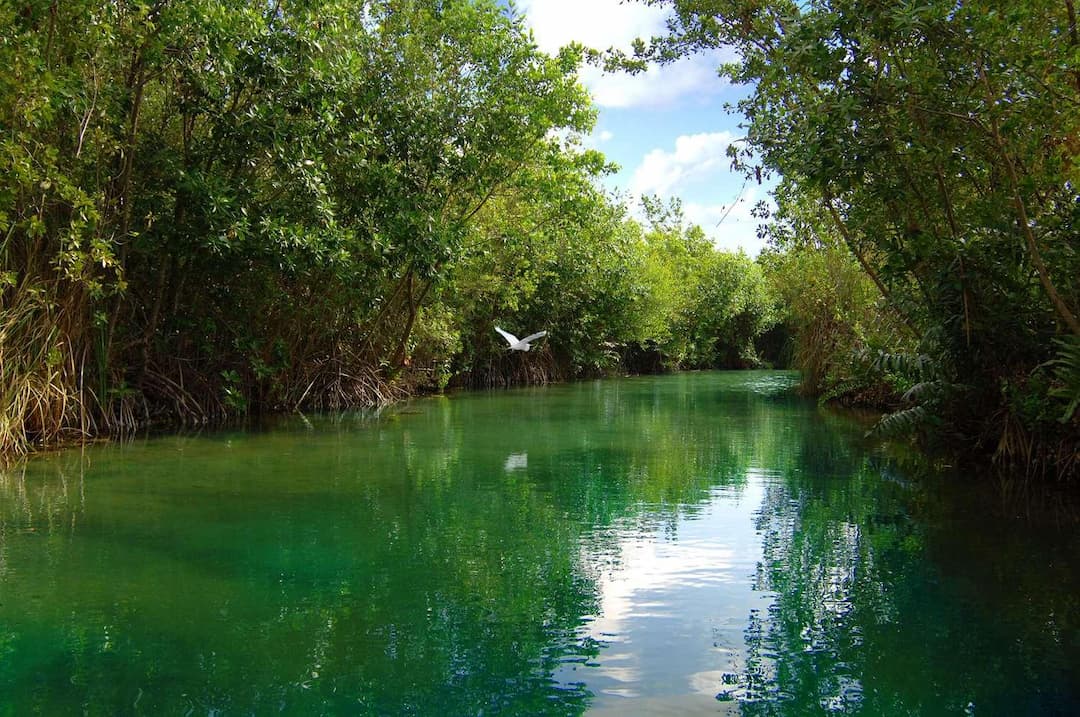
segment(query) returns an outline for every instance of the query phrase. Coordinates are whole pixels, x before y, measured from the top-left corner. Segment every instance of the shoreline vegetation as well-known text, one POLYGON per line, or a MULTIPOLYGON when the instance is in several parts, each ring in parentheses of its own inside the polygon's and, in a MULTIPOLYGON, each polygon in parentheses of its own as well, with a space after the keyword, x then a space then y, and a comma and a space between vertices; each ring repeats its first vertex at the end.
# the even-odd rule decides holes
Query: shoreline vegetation
POLYGON ((418 391, 538 383, 612 373, 777 365, 801 370, 807 396, 890 410, 874 430, 885 436, 910 436, 1032 476, 1071 478, 1080 470, 1080 258, 1075 237, 1080 68, 1072 5, 1017 4, 1005 23, 991 3, 866 8, 853 3, 670 2, 672 36, 640 45, 635 56, 602 55, 574 45, 552 57, 537 50, 521 17, 492 0, 311 0, 295 3, 40 0, 2 5, 0 18, 0 455, 8 457, 74 440, 120 435, 148 425, 206 424, 241 415, 379 405, 418 391), (724 68, 728 80, 755 88, 739 109, 748 118, 746 142, 733 146, 732 161, 751 181, 777 175, 776 210, 756 209, 772 247, 756 259, 717 250, 673 203, 643 197, 640 220, 598 181, 612 166, 582 142, 596 116, 576 73, 586 59, 633 70, 720 45, 734 47, 742 60, 724 68), (524 355, 506 351, 493 326, 549 331, 539 348, 524 355))

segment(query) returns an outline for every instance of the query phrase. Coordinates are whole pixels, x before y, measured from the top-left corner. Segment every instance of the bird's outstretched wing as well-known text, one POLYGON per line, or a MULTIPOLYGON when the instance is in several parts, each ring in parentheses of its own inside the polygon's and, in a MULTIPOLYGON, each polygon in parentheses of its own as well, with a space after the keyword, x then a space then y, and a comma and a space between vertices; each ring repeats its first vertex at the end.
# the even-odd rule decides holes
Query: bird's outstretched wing
POLYGON ((518 343, 518 339, 514 335, 507 332, 495 325, 495 330, 505 338, 511 346, 512 346, 518 343))
POLYGON ((548 333, 545 331, 540 331, 525 338, 520 341, 527 344, 540 338, 546 335, 548 333))

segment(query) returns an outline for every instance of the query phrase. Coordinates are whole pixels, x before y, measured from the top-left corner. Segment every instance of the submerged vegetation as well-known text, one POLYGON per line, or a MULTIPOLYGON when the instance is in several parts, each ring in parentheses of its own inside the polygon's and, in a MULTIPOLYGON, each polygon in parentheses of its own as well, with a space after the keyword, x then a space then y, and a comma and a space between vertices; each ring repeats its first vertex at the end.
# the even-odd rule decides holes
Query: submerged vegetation
POLYGON ((630 69, 723 45, 739 52, 725 77, 754 89, 740 105, 748 132, 732 159, 752 177, 779 176, 768 251, 758 259, 719 251, 671 205, 646 198, 641 220, 597 181, 612 167, 574 139, 591 128, 595 113, 576 75, 587 50, 572 45, 553 57, 538 50, 520 16, 494 0, 308 0, 299 2, 34 0, 0 5, 0 412, 0 453, 11 454, 74 437, 121 432, 153 422, 204 422, 247 412, 336 408, 385 402, 416 389, 537 382, 621 370, 756 366, 766 359, 802 369, 806 394, 890 409, 877 431, 923 435, 1006 464, 1064 476, 1080 470, 1080 259, 1076 236, 1080 50, 1073 3, 927 3, 871 6, 851 1, 648 0, 672 9, 671 35, 640 44, 637 56, 608 59, 630 69), (514 330, 547 329, 548 337, 529 355, 504 350, 494 324, 514 330))

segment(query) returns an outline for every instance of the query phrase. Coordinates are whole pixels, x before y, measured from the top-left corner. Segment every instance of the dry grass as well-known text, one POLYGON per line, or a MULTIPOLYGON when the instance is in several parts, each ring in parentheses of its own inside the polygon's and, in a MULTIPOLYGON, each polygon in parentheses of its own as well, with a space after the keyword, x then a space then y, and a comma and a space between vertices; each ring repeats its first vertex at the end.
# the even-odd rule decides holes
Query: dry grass
POLYGON ((409 392, 399 384, 389 381, 360 354, 347 348, 337 347, 332 355, 306 362, 299 368, 298 375, 291 377, 283 391, 282 401, 289 410, 309 409, 319 411, 334 411, 349 408, 382 406, 405 398, 409 392))
MULTIPOLYGON (((203 425, 225 421, 245 411, 246 398, 229 405, 216 367, 196 366, 179 358, 155 357, 139 371, 116 372, 84 358, 92 354, 83 338, 92 334, 81 319, 87 312, 62 303, 58 288, 45 282, 23 282, 0 289, 0 457, 7 459, 38 449, 101 435, 124 436, 152 424, 203 425), (89 387, 101 384, 97 394, 89 387)), ((328 411, 385 405, 407 397, 408 387, 388 380, 368 358, 340 344, 327 354, 311 356, 289 368, 279 379, 259 410, 311 410, 328 411)), ((253 383, 243 382, 236 389, 248 397, 254 389, 253 383)), ((68 296, 68 304, 79 299, 68 296)))
POLYGON ((457 380, 453 384, 472 388, 488 389, 516 386, 543 385, 565 379, 565 372, 560 371, 555 358, 549 349, 543 347, 530 353, 513 352, 506 350, 486 356, 486 361, 475 363, 472 368, 457 380))
POLYGON ((69 436, 84 434, 91 429, 89 417, 80 392, 71 323, 72 319, 53 299, 51 287, 24 283, 20 287, 6 287, 0 299, 0 455, 23 455, 35 446, 54 444, 69 436))

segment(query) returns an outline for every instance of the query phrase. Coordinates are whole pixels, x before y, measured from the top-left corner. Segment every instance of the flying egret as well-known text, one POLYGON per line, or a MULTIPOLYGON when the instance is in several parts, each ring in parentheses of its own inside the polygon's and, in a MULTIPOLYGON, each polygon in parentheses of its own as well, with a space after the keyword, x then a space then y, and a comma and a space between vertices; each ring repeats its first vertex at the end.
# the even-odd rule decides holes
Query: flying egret
POLYGON ((516 336, 496 326, 495 330, 503 336, 508 341, 510 350, 523 351, 530 351, 530 343, 546 335, 547 331, 541 331, 519 340, 516 336))

